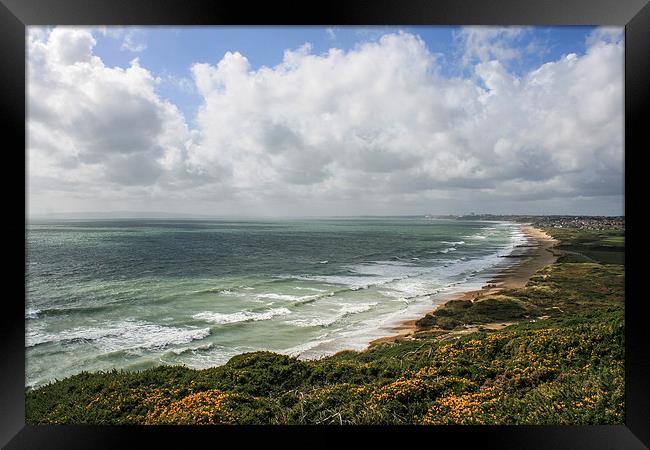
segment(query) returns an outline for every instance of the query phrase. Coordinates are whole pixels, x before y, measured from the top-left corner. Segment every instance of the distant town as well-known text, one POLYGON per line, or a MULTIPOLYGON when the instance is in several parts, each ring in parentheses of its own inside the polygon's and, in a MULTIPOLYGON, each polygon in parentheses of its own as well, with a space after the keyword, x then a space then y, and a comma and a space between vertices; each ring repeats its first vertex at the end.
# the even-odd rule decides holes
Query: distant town
POLYGON ((569 228, 589 230, 621 229, 625 229, 625 216, 581 216, 559 215, 510 215, 476 214, 472 213, 468 215, 428 215, 429 218, 439 218, 463 220, 509 221, 517 222, 534 223, 540 226, 562 228, 569 228))

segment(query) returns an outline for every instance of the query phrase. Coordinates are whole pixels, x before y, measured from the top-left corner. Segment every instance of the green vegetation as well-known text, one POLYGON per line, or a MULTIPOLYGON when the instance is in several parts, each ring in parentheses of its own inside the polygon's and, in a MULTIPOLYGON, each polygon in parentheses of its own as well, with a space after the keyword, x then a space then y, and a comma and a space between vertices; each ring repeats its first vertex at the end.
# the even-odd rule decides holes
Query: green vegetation
POLYGON ((473 302, 469 300, 456 300, 447 302, 444 306, 420 319, 415 323, 422 328, 438 327, 445 330, 451 330, 462 325, 481 324, 513 320, 529 317, 538 311, 533 305, 523 302, 517 298, 505 295, 494 295, 473 302))
MULTIPOLYGON (((363 352, 346 351, 317 361, 304 361, 268 352, 254 352, 233 357, 226 365, 203 370, 165 366, 138 372, 84 373, 26 392, 27 423, 158 424, 588 424, 619 424, 624 422, 624 266, 605 261, 569 262, 565 260, 539 270, 524 288, 507 290, 475 301, 455 301, 420 320, 421 329, 413 339, 376 345, 363 352), (486 323, 513 323, 504 329, 489 332, 486 323)), ((587 236, 564 229, 557 233, 553 228, 552 234, 574 249, 571 254, 593 259, 592 248, 610 246, 622 250, 623 236, 599 231, 587 236)))
POLYGON ((543 227, 543 229, 549 234, 562 242, 556 247, 562 254, 557 262, 598 262, 604 264, 624 264, 624 230, 615 229, 605 230, 585 230, 573 228, 543 227))

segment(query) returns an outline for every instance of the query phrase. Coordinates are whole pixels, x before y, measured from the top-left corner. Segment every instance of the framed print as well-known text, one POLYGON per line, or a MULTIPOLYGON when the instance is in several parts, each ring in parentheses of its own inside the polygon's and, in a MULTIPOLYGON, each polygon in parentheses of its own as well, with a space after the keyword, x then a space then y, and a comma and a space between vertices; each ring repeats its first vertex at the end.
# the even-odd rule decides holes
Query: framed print
MULTIPOLYGON (((648 341, 640 293, 640 175, 648 101, 650 7, 645 1, 551 2, 350 1, 311 5, 282 2, 252 6, 230 2, 26 1, 2 0, 2 103, 9 167, 7 224, 24 217, 24 244, 8 236, 12 259, 24 258, 24 285, 6 297, 0 439, 7 448, 116 448, 144 437, 150 445, 186 443, 187 439, 263 438, 334 441, 355 435, 469 443, 491 448, 647 448, 648 341), (13 194, 18 184, 25 187, 24 197, 13 194)), ((9 261, 6 277, 12 289, 21 277, 9 261)))

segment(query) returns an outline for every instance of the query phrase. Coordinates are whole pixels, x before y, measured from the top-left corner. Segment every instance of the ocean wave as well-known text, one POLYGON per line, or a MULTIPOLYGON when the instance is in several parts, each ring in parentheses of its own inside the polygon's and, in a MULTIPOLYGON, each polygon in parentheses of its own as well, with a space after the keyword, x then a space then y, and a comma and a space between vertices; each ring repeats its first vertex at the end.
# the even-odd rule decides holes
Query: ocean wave
POLYGON ((306 287, 294 286, 293 289, 300 290, 306 290, 310 291, 323 293, 324 292, 328 292, 328 290, 326 289, 322 289, 310 287, 306 287))
POLYGON ((347 287, 344 289, 337 290, 333 293, 338 294, 347 291, 355 291, 367 289, 371 287, 384 286, 406 279, 410 279, 429 274, 434 274, 438 272, 442 266, 433 266, 429 267, 410 264, 402 264, 391 261, 379 261, 375 262, 360 264, 348 267, 355 275, 303 275, 300 279, 322 282, 335 285, 342 285, 347 287))
MULTIPOLYGON (((396 291, 395 297, 408 301, 414 298, 434 294, 442 287, 446 286, 491 267, 500 262, 498 257, 502 252, 511 250, 521 239, 511 233, 509 242, 495 247, 495 251, 480 257, 469 258, 465 255, 459 258, 441 261, 437 265, 432 259, 425 262, 430 265, 415 265, 392 261, 378 261, 348 266, 348 270, 353 272, 349 275, 341 275, 303 276, 303 279, 347 286, 352 291, 374 287, 396 291)), ((450 253, 456 250, 455 246, 445 250, 450 253)))
POLYGON ((369 303, 345 304, 341 304, 341 312, 344 316, 347 315, 359 313, 367 311, 371 309, 379 303, 375 302, 367 302, 369 303))
POLYGON ((307 300, 314 299, 322 296, 318 295, 313 295, 301 296, 286 294, 266 293, 268 294, 259 294, 255 296, 258 298, 277 300, 283 300, 295 302, 299 302, 307 300))
POLYGON ((341 308, 335 316, 330 317, 326 317, 303 319, 297 319, 285 322, 299 327, 314 327, 318 326, 325 327, 329 326, 348 316, 368 311, 378 304, 377 302, 367 302, 369 303, 347 304, 338 304, 341 308))
MULTIPOLYGON (((230 296, 237 295, 234 291, 237 287, 231 287, 227 288, 208 288, 195 290, 188 293, 191 294, 208 294, 212 293, 220 295, 230 296)), ((244 288, 242 285, 240 288, 244 288)))
POLYGON ((321 335, 309 341, 277 352, 277 353, 293 356, 297 356, 304 352, 312 349, 320 345, 331 341, 333 339, 324 339, 328 337, 328 333, 321 335))
POLYGON ((177 355, 182 355, 190 353, 194 353, 202 351, 210 350, 215 347, 213 343, 207 343, 209 344, 195 346, 185 347, 174 348, 170 349, 170 353, 177 355))
MULTIPOLYGON (((437 281, 446 274, 440 270, 445 266, 440 261, 428 259, 423 261, 420 265, 415 264, 390 261, 377 261, 349 266, 348 269, 356 274, 355 275, 345 276, 333 275, 335 276, 319 276, 305 277, 317 281, 346 285, 348 289, 353 291, 375 287, 383 286, 390 287, 390 285, 405 280, 410 280, 425 276, 434 277, 433 281, 437 281)), ((461 260, 448 260, 447 263, 454 263, 461 260)), ((456 250, 453 247, 451 251, 456 250)))
POLYGON ((42 344, 53 342, 73 344, 78 343, 91 344, 106 352, 121 351, 138 349, 159 350, 175 344, 185 344, 195 340, 200 340, 210 335, 210 328, 182 328, 159 325, 147 322, 126 319, 122 321, 109 323, 95 327, 77 327, 55 333, 44 333, 37 331, 28 332, 26 336, 26 347, 32 347, 42 344))
POLYGON ((41 310, 36 308, 28 308, 25 313, 25 319, 34 319, 38 318, 40 313, 41 313, 41 310))
POLYGON ((359 275, 320 275, 308 274, 292 275, 283 275, 284 280, 296 280, 322 283, 333 287, 328 291, 328 295, 337 294, 346 291, 369 287, 362 282, 367 278, 359 275), (334 286, 339 286, 337 289, 334 286), (343 288, 339 287, 344 286, 343 288))
POLYGON ((326 327, 331 325, 338 321, 340 317, 332 317, 328 318, 323 318, 301 319, 297 319, 285 322, 288 324, 294 325, 298 327, 304 328, 311 327, 326 327))
POLYGON ((424 296, 436 294, 440 288, 444 286, 446 283, 439 281, 426 278, 410 278, 412 279, 399 280, 390 284, 390 291, 386 290, 380 291, 388 297, 399 299, 407 303, 411 302, 414 299, 424 296))
MULTIPOLYGON (((264 288, 277 283, 285 283, 289 279, 300 279, 300 277, 293 275, 278 275, 270 279, 266 279, 248 284, 225 287, 214 287, 188 291, 188 294, 192 295, 197 294, 207 294, 212 293, 220 295, 228 296, 245 297, 251 295, 250 293, 240 292, 241 291, 250 291, 264 288)), ((291 289, 304 290, 308 290, 316 292, 327 292, 327 290, 310 287, 292 286, 291 289)), ((286 300, 291 300, 288 294, 286 300)), ((274 295, 286 295, 284 294, 271 294, 274 295)), ((261 294, 264 295, 271 295, 269 294, 261 294)), ((265 298, 272 298, 270 297, 262 297, 265 298)))
POLYGON ((423 266, 409 262, 409 263, 390 261, 375 261, 371 262, 349 266, 349 270, 356 274, 367 277, 370 276, 367 282, 362 283, 362 285, 370 285, 379 284, 409 277, 416 276, 426 270, 423 266))
POLYGON ((292 314, 290 310, 286 308, 276 308, 262 312, 254 312, 246 310, 234 313, 221 313, 205 311, 205 312, 194 314, 192 318, 212 323, 221 324, 226 324, 242 322, 257 321, 268 320, 274 317, 292 314))

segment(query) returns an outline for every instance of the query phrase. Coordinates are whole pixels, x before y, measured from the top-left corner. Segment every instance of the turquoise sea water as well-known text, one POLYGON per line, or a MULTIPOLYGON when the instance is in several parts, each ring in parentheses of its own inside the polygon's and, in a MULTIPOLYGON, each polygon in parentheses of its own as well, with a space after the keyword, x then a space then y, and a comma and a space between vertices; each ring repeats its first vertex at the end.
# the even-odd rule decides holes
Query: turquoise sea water
POLYGON ((33 386, 81 372, 115 368, 142 369, 161 364, 182 364, 197 368, 223 364, 234 355, 248 351, 269 350, 311 359, 346 349, 362 349, 374 338, 391 334, 390 327, 403 319, 419 317, 442 301, 443 295, 477 281, 485 271, 507 262, 508 258, 499 258, 526 241, 518 224, 429 219, 422 217, 363 218, 292 220, 125 220, 36 222, 27 225, 26 298, 26 385, 33 386))

